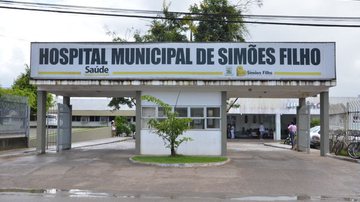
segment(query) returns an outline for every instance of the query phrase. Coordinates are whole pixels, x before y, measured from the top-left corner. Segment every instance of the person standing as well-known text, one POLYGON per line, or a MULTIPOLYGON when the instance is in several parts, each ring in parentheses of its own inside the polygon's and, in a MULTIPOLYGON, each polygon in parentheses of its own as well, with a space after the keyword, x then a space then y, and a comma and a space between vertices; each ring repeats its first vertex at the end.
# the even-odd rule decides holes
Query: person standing
POLYGON ((229 123, 227 126, 227 138, 230 139, 231 137, 231 131, 230 133, 231 129, 231 125, 229 123))
POLYGON ((231 139, 235 139, 235 129, 234 125, 232 125, 230 131, 231 135, 231 139))
POLYGON ((289 132, 290 136, 291 144, 292 148, 290 149, 294 149, 294 145, 295 147, 294 142, 295 134, 297 130, 297 128, 294 122, 291 122, 291 123, 288 127, 289 132))
POLYGON ((111 131, 112 137, 115 137, 116 135, 116 126, 114 120, 112 120, 111 123, 111 131))
POLYGON ((261 140, 263 140, 263 137, 265 132, 265 128, 262 122, 259 127, 260 139, 261 140))

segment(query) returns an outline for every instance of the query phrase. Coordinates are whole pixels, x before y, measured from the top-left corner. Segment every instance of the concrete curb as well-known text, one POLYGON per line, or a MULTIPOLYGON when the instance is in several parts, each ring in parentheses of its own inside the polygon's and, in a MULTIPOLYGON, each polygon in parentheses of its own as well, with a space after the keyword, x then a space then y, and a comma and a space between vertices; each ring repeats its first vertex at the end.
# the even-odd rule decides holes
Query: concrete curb
POLYGON ((129 138, 122 138, 124 139, 117 140, 106 142, 102 142, 93 144, 85 145, 75 146, 71 148, 78 148, 89 147, 101 145, 109 144, 113 143, 126 141, 132 139, 132 137, 127 137, 129 138))
POLYGON ((328 153, 327 155, 326 153, 326 157, 334 158, 335 159, 347 161, 355 163, 360 163, 360 159, 354 159, 349 157, 339 156, 332 154, 328 153))
POLYGON ((158 163, 144 162, 140 162, 135 160, 130 157, 129 159, 132 163, 137 164, 153 166, 164 167, 168 167, 185 168, 203 167, 221 166, 226 164, 230 162, 232 160, 228 157, 227 156, 227 160, 222 162, 206 163, 191 163, 173 164, 166 164, 158 163))
POLYGON ((263 142, 264 146, 268 146, 282 149, 286 149, 290 150, 290 147, 283 145, 268 143, 264 143, 263 142))
MULTIPOLYGON (((356 163, 360 163, 360 159, 354 159, 349 157, 339 156, 332 154, 328 153, 327 155, 326 153, 326 157, 328 157, 340 160, 356 163)), ((268 146, 278 148, 285 149, 289 149, 291 148, 287 148, 284 144, 284 146, 270 143, 264 143, 265 146, 268 146)))

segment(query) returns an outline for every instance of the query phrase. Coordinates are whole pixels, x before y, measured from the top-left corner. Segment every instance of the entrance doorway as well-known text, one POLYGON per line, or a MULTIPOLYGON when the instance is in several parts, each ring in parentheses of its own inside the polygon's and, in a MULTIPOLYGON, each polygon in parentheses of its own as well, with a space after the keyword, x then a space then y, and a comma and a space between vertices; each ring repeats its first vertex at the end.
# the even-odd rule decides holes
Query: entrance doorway
MULTIPOLYGON (((235 139, 251 139, 260 138, 260 135, 259 128, 262 123, 263 127, 264 125, 265 131, 263 138, 266 139, 273 139, 276 125, 275 120, 275 115, 271 114, 231 114, 227 116, 227 120, 228 126, 234 126, 235 130, 235 139)), ((230 137, 228 134, 228 138, 231 138, 231 134, 230 137)))

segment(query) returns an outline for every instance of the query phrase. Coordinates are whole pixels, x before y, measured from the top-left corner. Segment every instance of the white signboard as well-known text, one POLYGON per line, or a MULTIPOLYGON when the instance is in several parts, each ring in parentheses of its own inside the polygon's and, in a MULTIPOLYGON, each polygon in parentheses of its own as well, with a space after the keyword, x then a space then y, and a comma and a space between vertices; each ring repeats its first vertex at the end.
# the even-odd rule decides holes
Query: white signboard
POLYGON ((163 79, 208 80, 331 80, 336 79, 335 64, 335 43, 39 43, 31 43, 31 78, 36 79, 87 79, 98 80, 111 79, 120 80, 137 79, 142 80, 163 79))

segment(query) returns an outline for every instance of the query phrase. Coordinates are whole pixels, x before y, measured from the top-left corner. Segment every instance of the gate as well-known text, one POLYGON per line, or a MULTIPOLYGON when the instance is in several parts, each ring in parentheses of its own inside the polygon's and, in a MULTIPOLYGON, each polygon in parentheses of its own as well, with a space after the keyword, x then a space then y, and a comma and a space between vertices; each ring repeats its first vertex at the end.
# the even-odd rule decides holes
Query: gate
POLYGON ((57 142, 57 149, 56 147, 57 152, 61 151, 62 150, 66 150, 71 149, 71 123, 72 119, 71 118, 71 106, 66 105, 62 104, 58 104, 58 115, 57 142))
POLYGON ((54 148, 56 146, 57 142, 57 136, 58 118, 58 110, 55 105, 54 107, 53 107, 49 109, 48 110, 46 114, 46 149, 54 148))

